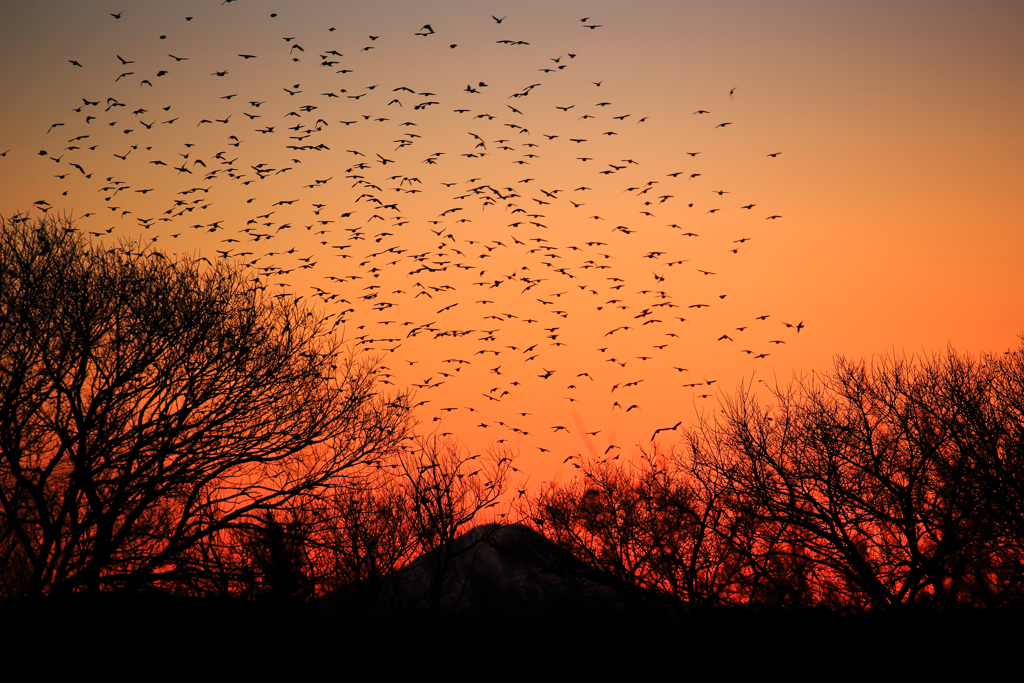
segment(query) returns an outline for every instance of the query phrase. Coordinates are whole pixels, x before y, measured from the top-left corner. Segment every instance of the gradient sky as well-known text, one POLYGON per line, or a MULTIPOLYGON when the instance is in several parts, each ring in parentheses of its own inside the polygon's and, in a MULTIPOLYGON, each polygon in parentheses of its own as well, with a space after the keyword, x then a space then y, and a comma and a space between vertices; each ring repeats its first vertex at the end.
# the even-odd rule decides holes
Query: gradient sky
MULTIPOLYGON (((860 359, 883 353, 998 352, 1017 345, 1024 328, 1024 226, 1018 205, 1024 183, 1024 7, 1018 2, 635 2, 476 2, 282 3, 257 0, 159 3, 8 2, 1 10, 0 215, 29 210, 41 199, 105 242, 142 238, 161 251, 242 258, 283 288, 320 303, 359 352, 380 354, 395 390, 415 385, 421 431, 451 432, 474 451, 501 440, 520 452, 520 469, 534 481, 567 476, 569 455, 629 452, 660 427, 691 423, 745 381, 780 381, 830 368, 836 354, 860 359)), ((657 438, 665 449, 676 440, 670 430, 657 438)))

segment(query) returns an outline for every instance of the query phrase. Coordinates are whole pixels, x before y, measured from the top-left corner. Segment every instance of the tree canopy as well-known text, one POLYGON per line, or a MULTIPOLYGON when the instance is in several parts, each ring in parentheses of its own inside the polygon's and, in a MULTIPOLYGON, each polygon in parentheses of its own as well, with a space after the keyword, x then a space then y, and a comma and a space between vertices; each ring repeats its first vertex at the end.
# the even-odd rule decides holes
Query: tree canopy
POLYGON ((590 565, 637 587, 654 589, 693 604, 756 604, 792 608, 819 606, 841 611, 894 611, 924 603, 942 608, 1019 605, 1024 599, 1024 524, 1024 346, 1012 353, 974 357, 953 351, 928 359, 882 357, 869 364, 838 358, 833 370, 761 392, 748 384, 721 403, 721 411, 688 431, 684 442, 669 455, 652 452, 635 464, 610 459, 583 461, 580 480, 543 489, 524 511, 536 528, 590 565))
POLYGON ((265 282, 237 262, 169 256, 133 243, 107 249, 84 238, 67 218, 0 218, 0 558, 6 565, 4 593, 9 595, 53 593, 171 581, 190 571, 184 552, 228 527, 260 520, 261 513, 302 496, 314 495, 337 482, 345 470, 392 452, 409 427, 408 396, 378 394, 374 362, 353 359, 329 320, 288 295, 269 295, 265 282))

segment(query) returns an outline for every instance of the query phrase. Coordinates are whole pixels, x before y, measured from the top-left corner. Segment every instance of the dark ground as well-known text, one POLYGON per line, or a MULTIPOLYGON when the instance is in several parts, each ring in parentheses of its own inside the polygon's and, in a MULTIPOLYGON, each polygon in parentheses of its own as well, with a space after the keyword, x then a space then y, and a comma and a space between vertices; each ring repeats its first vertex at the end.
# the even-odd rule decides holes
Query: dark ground
POLYGON ((648 608, 599 613, 563 611, 450 616, 404 615, 370 623, 307 605, 263 605, 230 600, 104 595, 0 603, 0 649, 12 674, 18 662, 27 662, 32 672, 85 671, 114 665, 147 677, 165 671, 194 671, 196 665, 230 671, 302 670, 305 675, 362 679, 381 667, 390 673, 459 675, 514 677, 557 674, 603 674, 646 671, 661 678, 729 677, 741 672, 766 676, 780 672, 801 677, 918 676, 926 671, 947 675, 965 666, 975 676, 998 663, 1014 667, 1002 674, 1015 679, 1020 654, 1024 652, 1024 618, 1016 611, 965 611, 954 614, 922 611, 893 615, 870 614, 842 616, 822 611, 792 612, 744 609, 654 613, 648 608))

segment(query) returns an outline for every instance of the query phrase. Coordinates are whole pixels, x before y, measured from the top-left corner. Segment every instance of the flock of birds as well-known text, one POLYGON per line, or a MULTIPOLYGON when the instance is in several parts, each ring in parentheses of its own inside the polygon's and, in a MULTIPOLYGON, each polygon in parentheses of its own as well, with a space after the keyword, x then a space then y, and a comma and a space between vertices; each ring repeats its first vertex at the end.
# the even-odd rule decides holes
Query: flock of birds
MULTIPOLYGON (((383 356, 379 382, 416 389, 415 408, 421 423, 439 429, 480 429, 484 439, 505 443, 569 433, 603 458, 629 444, 615 444, 612 423, 586 426, 583 419, 629 420, 644 412, 646 388, 669 383, 679 399, 708 398, 717 380, 702 375, 693 340, 731 346, 737 355, 759 361, 802 331, 804 321, 783 321, 771 311, 745 316, 732 303, 739 258, 769 236, 780 215, 763 209, 766 202, 714 184, 701 163, 715 153, 714 136, 730 134, 734 121, 702 108, 683 114, 701 133, 669 172, 648 172, 644 159, 626 152, 653 122, 615 101, 605 80, 571 79, 606 26, 586 16, 570 28, 586 34, 570 52, 540 56, 512 17, 482 15, 480 28, 496 61, 478 65, 501 73, 458 86, 415 83, 431 76, 391 73, 393 83, 364 80, 376 54, 400 49, 432 58, 464 47, 437 21, 387 35, 384 30, 352 45, 334 45, 335 26, 323 26, 313 35, 282 35, 279 42, 201 67, 201 46, 179 36, 202 17, 187 17, 137 55, 114 47, 103 65, 69 54, 64 79, 97 69, 110 79, 109 91, 80 94, 65 114, 42 123, 40 156, 48 158, 64 196, 35 201, 38 211, 95 209, 77 217, 75 226, 101 241, 140 235, 156 250, 202 252, 244 262, 277 297, 312 298, 359 351, 383 356), (186 69, 195 86, 164 86, 186 69), (603 455, 591 440, 604 433, 603 455)), ((755 153, 770 174, 781 152, 769 148, 755 153)), ((720 104, 726 108, 742 95, 736 87, 723 87, 720 104)), ((110 17, 131 32, 129 11, 110 17)), ((681 422, 655 429, 650 438, 679 429, 681 422)))

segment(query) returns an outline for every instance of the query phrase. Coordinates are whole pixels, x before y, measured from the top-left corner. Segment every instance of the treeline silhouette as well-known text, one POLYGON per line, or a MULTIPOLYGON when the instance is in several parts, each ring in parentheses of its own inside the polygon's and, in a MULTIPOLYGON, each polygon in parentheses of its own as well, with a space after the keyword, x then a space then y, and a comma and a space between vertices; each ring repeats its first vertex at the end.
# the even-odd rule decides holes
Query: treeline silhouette
POLYGON ((512 453, 501 447, 473 456, 450 440, 413 435, 408 393, 384 394, 376 381, 377 365, 349 355, 330 318, 302 304, 300 297, 273 291, 259 273, 232 261, 172 257, 134 242, 107 248, 87 240, 67 218, 18 216, 0 222, 0 590, 6 598, 155 590, 181 595, 235 597, 275 601, 310 599, 354 583, 366 594, 415 557, 427 555, 439 574, 447 572, 453 540, 484 510, 496 505, 512 469, 512 453))
POLYGON ((684 444, 666 457, 651 451, 634 464, 608 459, 583 464, 581 479, 567 487, 549 486, 529 502, 528 517, 538 529, 588 563, 640 588, 663 592, 689 604, 716 605, 754 604, 785 608, 822 607, 842 613, 899 610, 918 605, 940 610, 1019 606, 1022 599, 1024 455, 1024 349, 975 358, 952 351, 928 360, 882 357, 869 364, 839 359, 833 370, 775 390, 742 387, 715 416, 687 432, 684 444))
POLYGON ((238 264, 168 256, 134 243, 105 248, 88 242, 67 218, 15 216, 0 222, 0 594, 7 599, 138 595, 250 603, 280 609, 309 609, 350 624, 380 623, 399 614, 585 614, 660 620, 739 609, 850 614, 961 612, 970 608, 1019 608, 1024 551, 1024 350, 973 357, 953 351, 928 359, 880 358, 869 364, 838 360, 833 370, 779 388, 746 385, 667 453, 651 447, 632 462, 617 457, 582 460, 576 481, 522 492, 497 516, 513 470, 514 452, 503 447, 472 455, 453 440, 415 435, 407 394, 381 394, 374 364, 351 359, 330 320, 238 264))

